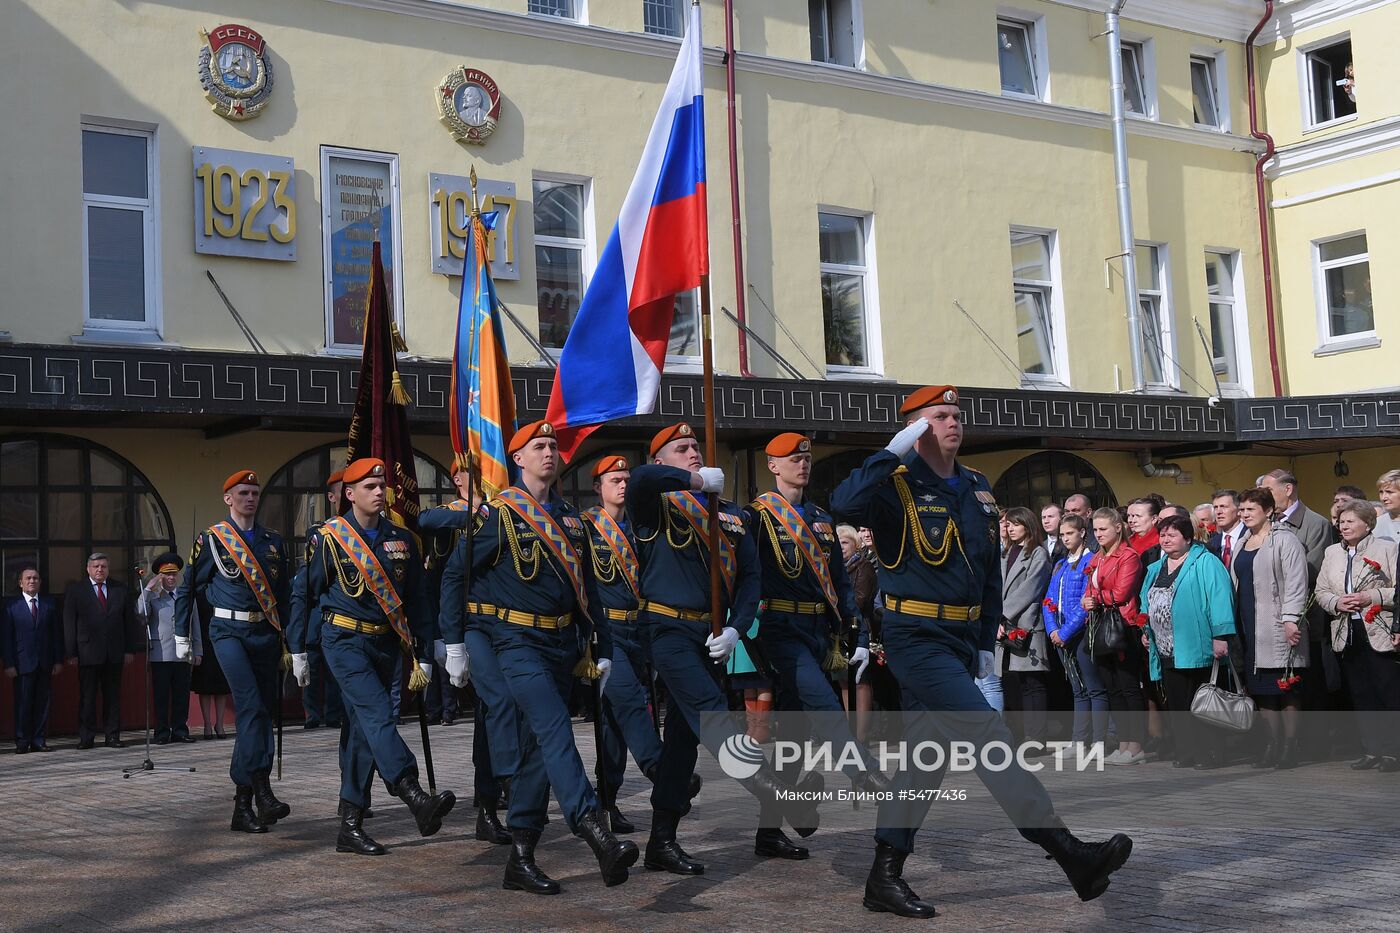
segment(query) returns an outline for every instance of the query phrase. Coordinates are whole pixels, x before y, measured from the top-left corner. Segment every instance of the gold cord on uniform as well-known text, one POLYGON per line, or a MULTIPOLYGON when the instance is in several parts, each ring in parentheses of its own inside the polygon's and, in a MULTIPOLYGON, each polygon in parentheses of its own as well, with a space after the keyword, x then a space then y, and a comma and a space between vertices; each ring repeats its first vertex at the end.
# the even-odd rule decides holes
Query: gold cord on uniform
POLYGON ((805 565, 801 550, 797 546, 793 548, 794 559, 791 563, 787 559, 782 546, 778 527, 767 509, 757 509, 758 514, 767 533, 765 536, 774 552, 776 565, 785 578, 795 581, 801 574, 805 565))
POLYGON ((322 552, 323 567, 329 577, 329 569, 327 565, 329 554, 329 563, 333 566, 337 581, 342 591, 352 599, 359 599, 365 591, 365 580, 351 561, 348 569, 335 553, 338 546, 333 543, 333 539, 328 535, 323 535, 324 546, 322 552))
POLYGON ((965 563, 967 559, 956 521, 949 517, 946 533, 940 545, 934 546, 928 539, 919 519, 916 505, 907 481, 901 473, 896 473, 892 479, 902 504, 905 517, 903 524, 899 552, 893 562, 887 561, 881 553, 877 541, 875 549, 877 558, 886 569, 894 569, 902 563, 907 545, 912 535, 914 551, 917 557, 927 565, 937 567, 946 562, 955 539, 965 563))
POLYGON ((530 583, 538 576, 543 559, 541 542, 537 540, 530 542, 528 553, 520 544, 514 524, 506 507, 498 507, 497 512, 503 527, 516 572, 521 582, 530 583))

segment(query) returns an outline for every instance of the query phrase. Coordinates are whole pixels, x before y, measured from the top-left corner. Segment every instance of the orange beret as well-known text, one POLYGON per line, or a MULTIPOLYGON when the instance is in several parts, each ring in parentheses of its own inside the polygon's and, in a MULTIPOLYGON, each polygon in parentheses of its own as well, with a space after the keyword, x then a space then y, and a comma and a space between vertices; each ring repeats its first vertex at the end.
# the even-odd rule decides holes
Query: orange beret
POLYGON ((958 392, 955 386, 947 385, 938 385, 919 388, 909 395, 900 407, 899 412, 902 416, 930 406, 948 404, 956 405, 958 401, 958 392))
POLYGON ((595 479, 609 472, 629 470, 629 465, 625 457, 618 455, 603 456, 593 467, 592 475, 595 479))
POLYGON ((555 428, 548 420, 540 420, 524 426, 513 435, 507 448, 508 454, 513 454, 538 437, 555 437, 555 428))
POLYGON ((344 474, 345 470, 341 469, 333 472, 329 475, 326 481, 326 486, 331 487, 338 483, 343 482, 344 474))
POLYGON ((377 458, 362 458, 356 460, 344 469, 342 478, 344 483, 348 485, 353 485, 372 477, 384 478, 386 474, 386 468, 384 462, 377 458))
POLYGON ((809 438, 799 433, 791 432, 785 432, 774 437, 765 448, 765 452, 769 457, 780 458, 802 453, 811 453, 811 442, 809 438))
POLYGON ((248 484, 246 485, 260 486, 259 481, 255 472, 245 470, 237 472, 228 477, 223 485, 223 491, 228 492, 237 485, 248 484))
POLYGON ((649 450, 650 456, 655 457, 662 447, 675 440, 683 438, 694 438, 694 431, 686 422, 681 422, 663 429, 654 436, 651 442, 649 450))

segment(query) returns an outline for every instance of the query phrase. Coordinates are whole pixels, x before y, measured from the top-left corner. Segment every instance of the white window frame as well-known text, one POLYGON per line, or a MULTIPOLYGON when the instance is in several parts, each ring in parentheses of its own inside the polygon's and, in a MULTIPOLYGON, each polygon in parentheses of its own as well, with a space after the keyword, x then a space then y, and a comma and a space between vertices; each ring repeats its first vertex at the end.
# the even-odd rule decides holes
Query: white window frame
MULTIPOLYGON (((1351 31, 1346 31, 1311 42, 1299 48, 1296 60, 1299 84, 1302 125, 1302 133, 1309 133, 1327 129, 1357 120, 1359 113, 1359 105, 1357 112, 1328 120, 1319 121, 1315 119, 1313 104, 1314 89, 1312 76, 1311 57, 1313 53, 1352 40, 1351 31)), ((1353 43, 1353 55, 1356 50, 1353 43)))
MULTIPOLYGON (((832 214, 858 218, 862 223, 865 263, 863 267, 837 263, 828 263, 820 261, 820 242, 818 242, 818 291, 820 291, 820 274, 827 273, 861 275, 863 283, 863 305, 865 313, 867 366, 853 366, 826 364, 825 373, 828 378, 864 379, 871 376, 884 377, 883 347, 878 298, 876 249, 873 213, 823 204, 818 204, 818 231, 820 231, 820 214, 832 214)), ((825 356, 825 336, 823 332, 823 356, 825 356)))
POLYGON ((405 326, 403 281, 404 277, 402 219, 404 207, 401 191, 398 153, 322 145, 320 149, 320 183, 318 193, 322 203, 322 231, 324 330, 325 344, 323 352, 328 355, 353 357, 362 355, 363 344, 334 343, 333 265, 331 215, 336 208, 327 195, 328 187, 332 182, 331 158, 342 158, 384 163, 389 166, 391 210, 393 287, 389 295, 393 307, 394 321, 405 342, 409 338, 405 326))
POLYGON ((1380 346, 1381 342, 1375 328, 1374 290, 1372 294, 1373 306, 1373 328, 1369 331, 1363 331, 1335 337, 1331 332, 1331 317, 1326 284, 1326 272, 1332 269, 1369 262, 1369 232, 1363 228, 1313 240, 1310 247, 1313 268, 1319 344, 1313 354, 1319 356, 1334 353, 1380 346), (1342 260, 1321 261, 1321 249, 1325 244, 1361 235, 1367 236, 1367 252, 1342 260))
POLYGON ((81 131, 88 131, 146 138, 147 199, 138 199, 82 192, 82 208, 81 239, 84 326, 81 340, 150 342, 161 340, 163 329, 163 304, 161 298, 161 243, 158 206, 160 202, 159 177, 156 167, 159 155, 157 126, 147 123, 84 116, 80 124, 79 149, 81 157, 81 131), (104 207, 138 211, 143 215, 143 235, 145 318, 142 322, 93 319, 90 315, 90 282, 88 216, 90 207, 104 207))
MULTIPOLYGON (((1140 317, 1142 313, 1141 305, 1144 297, 1156 298, 1160 330, 1158 336, 1162 358, 1162 381, 1150 381, 1144 376, 1147 386, 1152 389, 1163 390, 1180 390, 1180 373, 1175 361, 1177 357, 1175 329, 1173 325, 1173 308, 1171 282, 1171 261, 1169 248, 1167 243, 1141 240, 1135 242, 1135 247, 1155 249, 1158 289, 1138 288, 1140 317)), ((1144 351, 1149 353, 1151 348, 1144 342, 1144 351)))
POLYGON ((1155 121, 1159 119, 1155 41, 1149 37, 1125 34, 1119 44, 1125 50, 1130 48, 1136 49, 1139 67, 1139 76, 1141 83, 1145 113, 1140 114, 1125 107, 1126 118, 1155 121))
POLYGON ((1024 99, 1051 101, 1051 75, 1049 64, 1048 34, 1044 17, 1039 15, 1008 7, 998 7, 996 25, 998 33, 1005 26, 1019 27, 1026 32, 1031 59, 1031 70, 1035 86, 1034 94, 1026 94, 1001 88, 1002 96, 1024 99))
MULTIPOLYGON (((1247 279, 1243 273, 1243 253, 1240 249, 1206 246, 1204 256, 1220 255, 1229 257, 1232 278, 1231 283, 1232 296, 1228 301, 1231 306, 1237 372, 1235 381, 1221 380, 1221 388, 1230 396, 1252 396, 1254 392, 1253 365, 1246 292, 1247 279)), ((1227 300, 1210 296, 1207 290, 1206 300, 1208 309, 1210 304, 1226 304, 1227 300)), ((1212 358, 1211 363, 1213 371, 1214 362, 1212 358)))
MULTIPOLYGON (((1197 128, 1228 134, 1232 129, 1226 61, 1223 51, 1218 49, 1211 50, 1193 49, 1190 56, 1188 68, 1198 62, 1206 66, 1214 91, 1217 125, 1194 123, 1197 128)), ((1194 80, 1188 69, 1188 76, 1194 100, 1194 80)))
POLYGON ((1046 238, 1050 277, 1049 282, 1038 280, 1019 280, 1015 277, 1014 254, 1012 260, 1013 326, 1014 322, 1014 298, 1018 285, 1028 285, 1049 290, 1048 310, 1050 317, 1050 363, 1054 371, 1044 374, 1021 372, 1021 378, 1024 385, 1067 388, 1069 384, 1069 367, 1066 331, 1067 326, 1058 233, 1056 229, 1012 224, 1009 231, 1010 235, 1032 235, 1046 238))
POLYGON ((667 372, 694 373, 700 373, 703 369, 703 345, 704 337, 703 328, 700 318, 700 297, 699 290, 695 289, 689 293, 692 298, 697 327, 696 355, 675 355, 668 352, 665 358, 667 372))
POLYGON ((658 0, 643 0, 643 34, 675 38, 683 38, 688 25, 688 19, 686 10, 687 4, 686 0, 664 0, 676 13, 678 28, 677 33, 666 33, 649 30, 646 26, 646 7, 650 4, 656 4, 658 0))
MULTIPOLYGON (((581 272, 580 301, 586 292, 596 265, 596 249, 593 178, 587 176, 567 173, 536 171, 531 174, 531 225, 532 229, 531 262, 535 262, 535 247, 540 246, 581 250, 580 266, 581 272), (534 185, 535 181, 581 185, 583 198, 583 236, 581 240, 567 237, 542 236, 534 232, 534 185)), ((546 352, 556 360, 562 352, 562 348, 545 347, 546 352)), ((536 270, 535 285, 535 305, 538 315, 538 273, 536 270)), ((536 337, 543 343, 540 321, 536 317, 536 337)))
POLYGON ((526 0, 526 15, 544 18, 557 21, 578 23, 584 25, 588 24, 588 0, 570 0, 573 10, 573 16, 560 16, 554 14, 530 11, 528 0, 526 0))
MULTIPOLYGON (((827 24, 828 34, 826 38, 828 57, 824 60, 813 60, 818 64, 822 64, 844 68, 853 68, 857 70, 866 70, 866 59, 863 26, 863 0, 844 0, 850 5, 852 41, 852 62, 848 64, 830 60, 830 23, 827 24)), ((811 26, 809 14, 809 42, 811 26)))

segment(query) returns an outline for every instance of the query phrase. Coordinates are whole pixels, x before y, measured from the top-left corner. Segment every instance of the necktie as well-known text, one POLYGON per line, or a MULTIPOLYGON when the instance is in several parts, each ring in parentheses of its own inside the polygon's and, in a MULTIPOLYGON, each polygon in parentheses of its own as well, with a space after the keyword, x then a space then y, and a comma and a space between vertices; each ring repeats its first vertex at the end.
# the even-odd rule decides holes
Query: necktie
POLYGON ((1222 557, 1225 568, 1230 570, 1232 555, 1232 549, 1233 533, 1228 532, 1223 534, 1223 542, 1222 557))
POLYGON ((29 597, 29 603, 31 612, 33 619, 37 622, 38 611, 37 606, 37 599, 33 597, 29 597))
POLYGON ((98 583, 96 587, 97 596, 101 607, 105 612, 107 608, 107 601, 104 584, 98 583))

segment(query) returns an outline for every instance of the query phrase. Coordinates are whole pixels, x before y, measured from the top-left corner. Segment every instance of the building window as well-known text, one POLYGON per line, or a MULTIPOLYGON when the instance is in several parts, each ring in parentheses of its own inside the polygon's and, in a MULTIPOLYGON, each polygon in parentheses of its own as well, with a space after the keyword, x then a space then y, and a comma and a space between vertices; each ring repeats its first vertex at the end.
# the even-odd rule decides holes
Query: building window
POLYGON ((1193 117, 1195 125, 1213 128, 1223 128, 1222 109, 1218 86, 1218 59, 1214 57, 1191 56, 1190 63, 1192 90, 1193 117))
POLYGON ((1153 118, 1155 109, 1149 64, 1149 52, 1147 43, 1134 41, 1122 41, 1120 50, 1124 87, 1124 107, 1126 112, 1147 118, 1153 118))
POLYGON ((328 350, 361 353, 376 230, 379 238, 387 293, 397 327, 404 334, 402 286, 398 272, 401 267, 401 231, 397 154, 322 146, 321 151, 326 332, 328 350))
POLYGON ((863 56, 858 9, 858 0, 808 0, 812 61, 858 67, 863 56))
POLYGON ((1307 128, 1312 129, 1356 114, 1355 89, 1351 40, 1347 38, 1308 49, 1304 52, 1305 78, 1307 91, 1306 114, 1307 128))
POLYGON ((1341 340, 1372 336, 1375 332, 1367 235, 1362 232, 1315 243, 1314 247, 1321 306, 1323 345, 1341 340))
POLYGON ((47 593, 61 593, 64 587, 84 578, 87 555, 97 550, 109 555, 112 578, 128 582, 133 590, 142 585, 138 572, 148 572, 150 559, 176 547, 169 512, 155 488, 137 468, 111 450, 80 438, 50 434, 34 436, 9 436, 0 441, 0 566, 6 586, 12 585, 17 567, 26 562, 37 564, 47 593))
POLYGON ((827 371, 878 371, 878 335, 874 332, 877 318, 873 297, 873 261, 869 229, 870 217, 837 213, 819 213, 820 267, 827 371))
POLYGON ((1032 378, 1055 378, 1059 373, 1057 340, 1055 278, 1052 262, 1053 233, 1012 229, 1011 234, 1012 278, 1019 363, 1024 374, 1032 378))
POLYGON ((1145 382, 1151 385, 1164 387, 1174 385, 1174 374, 1171 364, 1172 335, 1170 325, 1170 308, 1165 246, 1140 244, 1135 249, 1135 268, 1139 298, 1139 321, 1142 338, 1143 369, 1145 382))
POLYGON ((533 182, 536 273, 540 341, 547 348, 562 349, 573 321, 577 315, 590 271, 590 234, 589 183, 583 180, 568 180, 536 177, 533 182))
POLYGON ((1043 95, 1042 83, 1039 79, 1040 71, 1039 51, 1037 47, 1037 27, 1034 23, 999 17, 997 24, 997 41, 1002 92, 1039 98, 1043 95))
POLYGON ((1205 255, 1210 327, 1209 336, 1213 372, 1222 383, 1238 385, 1243 382, 1241 361, 1237 336, 1245 322, 1241 314, 1242 306, 1238 274, 1240 253, 1207 251, 1205 255))
POLYGON ((82 126, 83 224, 85 324, 99 330, 153 330, 159 330, 155 179, 153 173, 154 133, 140 130, 86 124, 82 126))
POLYGON ((527 11, 532 14, 546 15, 569 19, 576 19, 575 0, 527 0, 527 11))
MULTIPOLYGON (((300 565, 305 555, 306 533, 311 524, 330 517, 325 481, 331 472, 344 467, 347 448, 344 443, 334 443, 307 451, 278 469, 263 487, 257 517, 258 523, 281 534, 295 565, 300 565)), ((421 451, 415 450, 415 469, 421 509, 429 509, 455 500, 458 494, 450 476, 444 468, 421 451)))
POLYGON ((678 294, 675 300, 672 322, 667 350, 667 360, 684 364, 697 362, 701 359, 699 306, 697 290, 678 294))
POLYGON ((1041 507, 1052 502, 1062 505, 1069 495, 1082 494, 1088 497, 1093 508, 1116 505, 1117 501, 1110 485, 1091 463, 1075 455, 1059 451, 1044 451, 1022 458, 1005 471, 993 488, 993 496, 1003 507, 1024 506, 1038 512, 1041 507))
POLYGON ((679 38, 683 36, 685 28, 685 19, 681 10, 681 0, 643 0, 644 31, 649 34, 675 37, 679 38))

